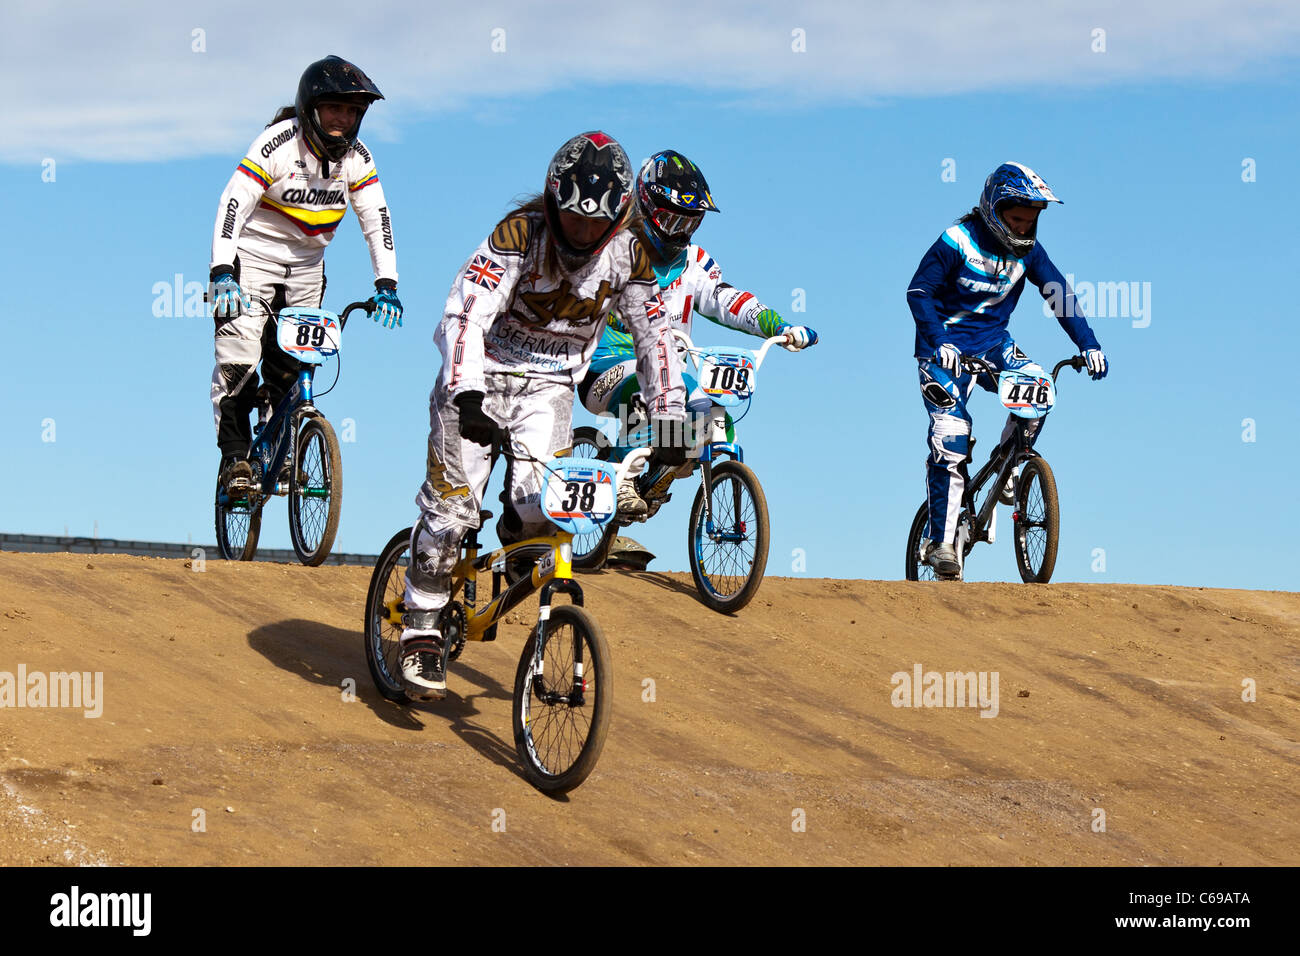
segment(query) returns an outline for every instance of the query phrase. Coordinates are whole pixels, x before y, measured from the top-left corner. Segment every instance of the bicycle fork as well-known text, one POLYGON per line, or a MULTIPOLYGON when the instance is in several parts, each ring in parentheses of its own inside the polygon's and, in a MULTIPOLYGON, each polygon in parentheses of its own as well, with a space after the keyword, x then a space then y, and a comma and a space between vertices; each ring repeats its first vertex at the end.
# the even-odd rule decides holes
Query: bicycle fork
POLYGON ((583 607, 583 594, 580 586, 573 579, 554 579, 541 588, 536 639, 532 664, 532 694, 545 705, 566 704, 572 707, 582 707, 585 703, 586 682, 584 676, 584 646, 581 634, 574 633, 573 661, 571 692, 566 695, 547 687, 544 676, 546 639, 551 610, 551 597, 557 591, 568 594, 576 606, 583 607))

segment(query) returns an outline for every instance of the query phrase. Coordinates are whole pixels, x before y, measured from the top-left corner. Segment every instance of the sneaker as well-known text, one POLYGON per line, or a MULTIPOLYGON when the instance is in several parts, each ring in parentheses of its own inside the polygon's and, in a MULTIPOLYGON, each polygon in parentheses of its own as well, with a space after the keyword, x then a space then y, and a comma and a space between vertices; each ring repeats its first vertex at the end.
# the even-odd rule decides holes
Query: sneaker
POLYGON ((436 632, 420 632, 408 639, 404 633, 402 640, 401 670, 408 697, 418 701, 431 701, 444 699, 446 695, 446 684, 443 663, 444 649, 440 634, 436 632))
POLYGON ((645 517, 648 512, 648 506, 646 502, 637 491, 634 480, 626 478, 620 483, 617 493, 617 510, 619 515, 623 517, 645 517))
POLYGON ((951 579, 960 575, 961 569, 953 544, 948 543, 933 543, 927 553, 925 563, 934 569, 937 575, 943 578, 951 579))
POLYGON ((1019 473, 1018 465, 1012 472, 1000 493, 999 498, 1000 503, 1007 505, 1013 505, 1015 502, 1015 495, 1016 483, 1019 473))
POLYGON ((222 485, 228 497, 233 499, 247 497, 252 485, 252 469, 250 463, 245 459, 232 457, 226 459, 222 469, 221 480, 222 485))

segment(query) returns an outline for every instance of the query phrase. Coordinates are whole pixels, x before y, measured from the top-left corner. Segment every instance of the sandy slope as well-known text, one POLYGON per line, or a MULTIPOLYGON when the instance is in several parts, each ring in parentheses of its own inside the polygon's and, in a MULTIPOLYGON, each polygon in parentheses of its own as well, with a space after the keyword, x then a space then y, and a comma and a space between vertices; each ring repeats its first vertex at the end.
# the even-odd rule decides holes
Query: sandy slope
POLYGON ((359 634, 368 569, 210 563, 198 574, 186 562, 134 557, 0 554, 0 671, 103 671, 103 714, 97 720, 67 709, 0 709, 0 863, 220 864, 635 863, 676 864, 1300 864, 1300 594, 1105 585, 958 585, 768 579, 755 604, 734 618, 716 616, 698 604, 684 575, 601 575, 581 579, 615 653, 615 715, 605 752, 592 778, 562 802, 537 794, 519 774, 510 731, 510 683, 534 605, 524 605, 493 645, 472 645, 453 668, 446 702, 407 709, 385 703, 371 688, 359 634), (976 708, 895 708, 891 674, 924 670, 998 672, 998 716, 986 720, 976 708), (341 685, 355 679, 359 700, 344 702, 341 685), (1244 678, 1255 680, 1257 701, 1242 701, 1244 678), (1105 832, 1094 832, 1095 807, 1105 811, 1105 832))

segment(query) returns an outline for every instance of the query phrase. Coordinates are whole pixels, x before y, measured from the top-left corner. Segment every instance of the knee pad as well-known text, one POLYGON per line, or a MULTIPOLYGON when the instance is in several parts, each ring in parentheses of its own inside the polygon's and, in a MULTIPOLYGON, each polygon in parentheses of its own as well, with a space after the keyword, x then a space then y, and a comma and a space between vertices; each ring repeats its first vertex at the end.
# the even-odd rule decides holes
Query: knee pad
POLYGON ((967 420, 953 415, 932 415, 929 439, 934 463, 953 467, 965 462, 969 454, 969 438, 971 431, 971 423, 967 420))

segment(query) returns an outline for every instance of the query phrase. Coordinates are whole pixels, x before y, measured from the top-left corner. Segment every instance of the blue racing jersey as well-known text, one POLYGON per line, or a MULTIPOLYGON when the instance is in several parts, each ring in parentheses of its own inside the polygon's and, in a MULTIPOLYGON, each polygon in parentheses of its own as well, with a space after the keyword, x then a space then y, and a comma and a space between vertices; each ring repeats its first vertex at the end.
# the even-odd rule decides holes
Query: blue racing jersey
POLYGON ((1022 260, 1006 254, 979 217, 950 226, 926 252, 907 290, 907 300, 916 323, 915 357, 931 357, 942 343, 951 343, 964 354, 981 354, 1000 342, 1028 278, 1052 305, 1057 319, 1080 352, 1100 347, 1094 334, 1078 307, 1074 293, 1039 241, 1022 260))

